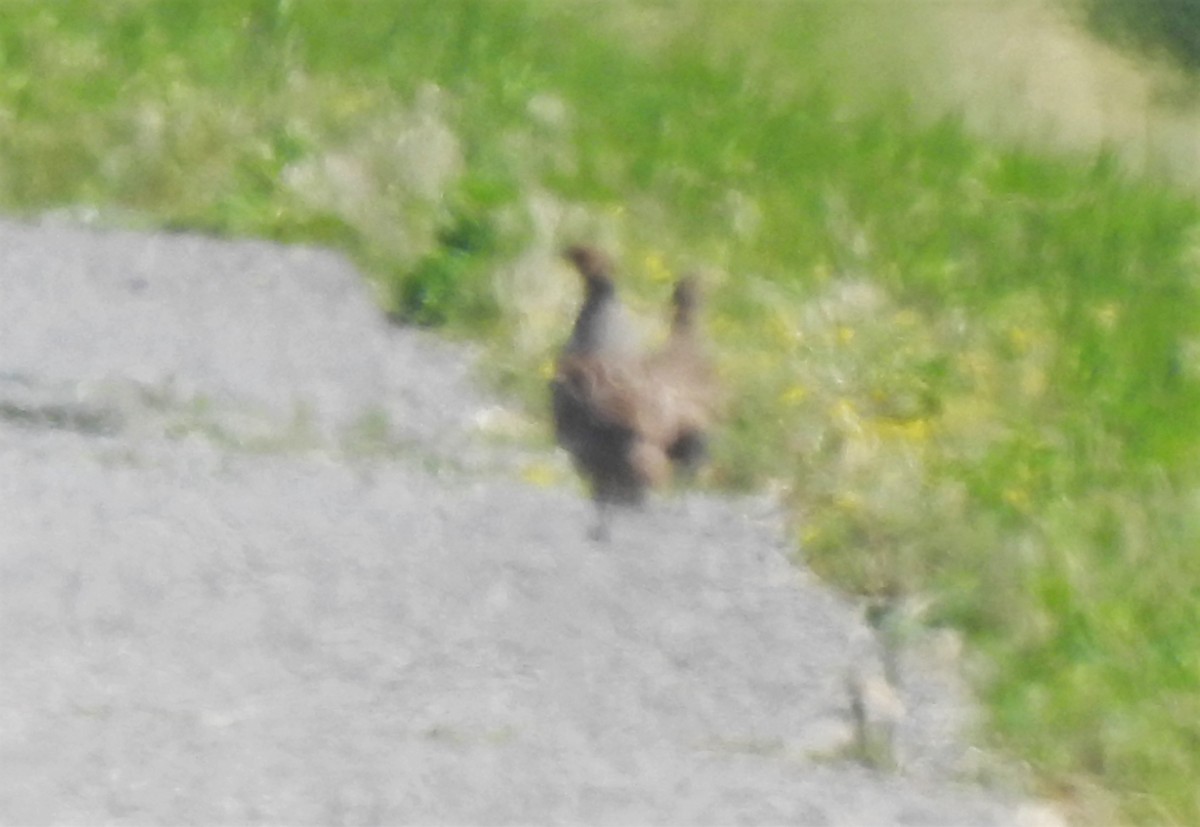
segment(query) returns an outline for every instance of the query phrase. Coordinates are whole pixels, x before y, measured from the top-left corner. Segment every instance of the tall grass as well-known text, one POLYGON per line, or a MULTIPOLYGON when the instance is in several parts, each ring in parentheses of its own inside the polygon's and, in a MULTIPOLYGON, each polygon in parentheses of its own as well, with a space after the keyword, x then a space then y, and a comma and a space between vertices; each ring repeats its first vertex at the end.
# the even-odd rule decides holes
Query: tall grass
POLYGON ((717 449, 715 485, 775 487, 794 508, 798 555, 845 587, 872 595, 925 594, 929 621, 966 632, 996 741, 1031 763, 1049 792, 1091 803, 1097 786, 1114 792, 1125 816, 1147 822, 1200 820, 1200 657, 1193 594, 1200 581, 1197 465, 1200 377, 1200 206, 1165 187, 1128 179, 1108 156, 1058 161, 974 139, 953 119, 919 120, 901 96, 871 101, 837 84, 821 45, 836 34, 845 10, 834 4, 488 2, 484 0, 331 1, 129 0, 105 3, 9 3, 0 22, 0 205, 13 212, 84 206, 111 220, 336 244, 363 263, 390 312, 498 344, 490 363, 498 382, 539 410, 545 366, 574 298, 573 285, 550 261, 564 238, 594 237, 619 252, 631 302, 660 308, 674 268, 703 264, 712 297, 709 318, 735 404, 717 449))

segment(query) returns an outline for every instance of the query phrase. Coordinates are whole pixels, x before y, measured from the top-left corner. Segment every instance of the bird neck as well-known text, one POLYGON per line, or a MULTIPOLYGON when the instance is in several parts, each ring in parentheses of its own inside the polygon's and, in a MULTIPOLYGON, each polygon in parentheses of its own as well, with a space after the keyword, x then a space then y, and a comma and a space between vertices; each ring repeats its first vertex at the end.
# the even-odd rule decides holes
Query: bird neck
POLYGON ((607 317, 612 307, 613 290, 611 285, 600 283, 591 283, 588 288, 584 304, 580 311, 575 323, 571 339, 571 348, 575 350, 594 350, 603 345, 606 335, 607 317))
POLYGON ((587 294, 566 347, 569 353, 584 353, 608 356, 628 356, 637 352, 637 333, 631 328, 611 282, 589 284, 587 294))

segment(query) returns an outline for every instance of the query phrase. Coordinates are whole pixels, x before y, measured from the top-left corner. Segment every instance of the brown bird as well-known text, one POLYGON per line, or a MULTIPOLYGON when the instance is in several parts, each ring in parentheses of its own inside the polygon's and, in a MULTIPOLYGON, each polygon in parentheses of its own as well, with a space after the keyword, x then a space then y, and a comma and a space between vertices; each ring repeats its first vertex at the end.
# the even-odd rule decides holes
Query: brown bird
POLYGON ((668 456, 676 468, 691 476, 707 457, 708 431, 718 415, 721 404, 721 393, 712 357, 701 334, 698 316, 701 297, 696 277, 687 275, 677 281, 672 298, 673 312, 669 336, 662 348, 647 358, 646 368, 662 409, 661 420, 667 424, 668 431, 662 437, 668 456))
POLYGON ((564 254, 575 266, 584 280, 584 300, 573 327, 572 334, 560 354, 551 387, 556 440, 569 452, 578 471, 588 481, 599 519, 592 533, 598 539, 607 538, 609 506, 641 504, 647 487, 661 476, 658 466, 662 465, 643 446, 639 426, 643 371, 641 352, 628 330, 613 281, 611 264, 605 255, 592 247, 572 246, 564 254))
POLYGON ((592 247, 574 246, 564 253, 584 278, 585 296, 571 335, 559 357, 551 391, 556 439, 570 454, 578 471, 588 481, 597 510, 597 523, 591 533, 595 539, 606 539, 611 505, 641 505, 649 487, 660 485, 670 478, 672 462, 690 470, 703 459, 706 429, 711 421, 710 406, 711 367, 696 334, 695 311, 698 299, 693 281, 684 279, 676 289, 671 333, 663 349, 648 357, 642 352, 629 329, 617 295, 608 258, 592 247))

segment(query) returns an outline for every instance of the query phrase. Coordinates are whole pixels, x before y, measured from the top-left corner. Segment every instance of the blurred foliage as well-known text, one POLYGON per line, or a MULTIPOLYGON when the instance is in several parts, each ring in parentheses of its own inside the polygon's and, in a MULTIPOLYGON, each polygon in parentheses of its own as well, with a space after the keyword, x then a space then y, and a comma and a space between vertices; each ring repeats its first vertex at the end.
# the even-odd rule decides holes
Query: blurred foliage
POLYGON ((452 215, 450 224, 438 231, 436 248, 419 260, 414 267, 395 282, 400 296, 394 301, 401 319, 425 325, 444 325, 453 318, 466 322, 478 330, 497 315, 498 309, 490 290, 488 262, 494 254, 496 245, 495 230, 480 213, 452 215))
POLYGON ((1079 0, 1087 19, 1093 29, 1110 40, 1156 54, 1164 55, 1190 72, 1200 72, 1200 0, 1079 0))

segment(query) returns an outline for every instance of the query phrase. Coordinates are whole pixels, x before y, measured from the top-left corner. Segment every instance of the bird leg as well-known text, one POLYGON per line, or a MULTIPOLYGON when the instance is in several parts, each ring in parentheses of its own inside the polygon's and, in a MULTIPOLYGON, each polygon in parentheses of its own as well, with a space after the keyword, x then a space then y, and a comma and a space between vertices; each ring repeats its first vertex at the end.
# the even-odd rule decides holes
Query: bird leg
POLYGON ((610 525, 611 519, 611 504, 602 498, 595 501, 596 507, 596 522, 588 533, 590 539, 599 543, 608 543, 611 539, 610 525))

